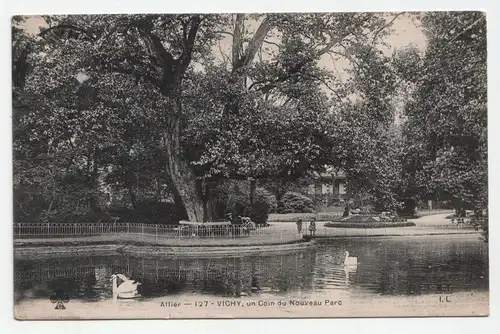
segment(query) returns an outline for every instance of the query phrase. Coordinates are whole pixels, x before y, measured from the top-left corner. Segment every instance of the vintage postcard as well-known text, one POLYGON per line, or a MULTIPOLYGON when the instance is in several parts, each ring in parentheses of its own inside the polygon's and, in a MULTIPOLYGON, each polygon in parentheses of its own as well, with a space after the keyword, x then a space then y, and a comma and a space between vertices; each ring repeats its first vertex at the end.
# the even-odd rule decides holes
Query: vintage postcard
POLYGON ((101 319, 325 318, 350 317, 489 316, 488 190, 486 13, 475 11, 443 11, 439 12, 391 12, 67 15, 13 16, 12 21, 12 57, 14 313, 17 320, 101 319))

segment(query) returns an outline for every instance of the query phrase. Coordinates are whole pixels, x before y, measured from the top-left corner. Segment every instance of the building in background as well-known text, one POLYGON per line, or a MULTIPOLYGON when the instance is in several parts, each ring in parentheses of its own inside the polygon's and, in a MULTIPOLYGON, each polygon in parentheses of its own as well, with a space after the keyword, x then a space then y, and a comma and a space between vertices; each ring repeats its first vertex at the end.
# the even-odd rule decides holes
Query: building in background
POLYGON ((339 205, 342 205, 346 199, 346 177, 345 173, 332 170, 328 170, 324 173, 315 173, 313 176, 313 182, 307 186, 307 194, 318 204, 324 207, 339 205))

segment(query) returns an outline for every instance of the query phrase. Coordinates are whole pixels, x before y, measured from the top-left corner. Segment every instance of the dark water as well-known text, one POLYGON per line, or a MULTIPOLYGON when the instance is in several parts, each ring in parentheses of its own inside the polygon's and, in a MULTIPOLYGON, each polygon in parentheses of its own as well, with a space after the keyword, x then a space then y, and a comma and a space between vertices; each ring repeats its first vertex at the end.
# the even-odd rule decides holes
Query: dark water
POLYGON ((208 294, 224 296, 259 293, 289 294, 301 291, 314 291, 319 292, 331 289, 348 289, 353 293, 368 295, 413 295, 433 293, 440 291, 488 291, 488 245, 475 238, 455 238, 441 236, 437 237, 371 239, 361 238, 319 241, 317 246, 308 250, 264 257, 253 256, 237 258, 176 260, 161 258, 145 258, 121 255, 110 257, 79 257, 49 260, 15 260, 15 301, 36 298, 47 298, 57 289, 63 290, 73 299, 96 301, 112 297, 110 277, 115 272, 124 274, 143 283, 141 294, 144 298, 157 297, 182 293, 208 294), (342 264, 345 249, 357 257, 359 263, 356 270, 347 271, 342 264))

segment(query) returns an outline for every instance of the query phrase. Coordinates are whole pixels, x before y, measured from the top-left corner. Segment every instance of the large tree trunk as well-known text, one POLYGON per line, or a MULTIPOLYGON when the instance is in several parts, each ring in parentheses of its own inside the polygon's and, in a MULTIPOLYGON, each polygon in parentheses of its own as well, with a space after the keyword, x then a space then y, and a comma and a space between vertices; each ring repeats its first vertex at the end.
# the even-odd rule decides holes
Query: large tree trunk
POLYGON ((253 206, 255 197, 256 184, 256 180, 255 179, 251 179, 250 182, 250 189, 249 202, 250 206, 253 206))
POLYGON ((133 188, 134 186, 134 182, 135 176, 133 171, 129 168, 126 172, 126 185, 131 205, 134 210, 137 208, 137 198, 133 188))
POLYGON ((131 184, 128 184, 127 187, 130 199, 130 203, 131 203, 133 209, 135 210, 137 208, 136 201, 136 197, 131 184))
POLYGON ((90 171, 90 180, 91 194, 89 204, 90 207, 93 212, 97 212, 100 210, 98 204, 98 200, 99 184, 98 180, 99 174, 98 176, 97 154, 97 149, 95 148, 93 152, 92 161, 93 162, 92 167, 90 171))
POLYGON ((157 179, 155 179, 155 201, 156 203, 160 202, 161 198, 161 185, 159 180, 157 179))
POLYGON ((201 186, 202 186, 203 195, 204 215, 205 221, 214 221, 216 217, 215 203, 211 195, 211 191, 213 188, 213 184, 209 182, 203 182, 201 186))
POLYGON ((178 161, 173 161, 171 165, 175 171, 171 174, 173 183, 177 190, 181 203, 185 208, 189 221, 196 222, 204 222, 204 217, 203 202, 198 193, 195 178, 191 170, 187 167, 185 163, 177 160, 178 161))
POLYGON ((201 222, 205 221, 204 214, 203 195, 201 191, 200 183, 197 179, 191 167, 182 155, 180 144, 181 114, 181 104, 179 98, 172 98, 169 108, 169 116, 168 125, 164 135, 164 142, 167 159, 167 172, 171 180, 177 204, 184 207, 189 221, 196 222, 201 222))
POLYGON ((170 148, 167 148, 168 158, 168 162, 167 169, 169 172, 173 185, 178 196, 174 196, 177 201, 181 200, 181 203, 175 203, 184 206, 189 221, 196 222, 204 222, 204 207, 202 197, 200 196, 198 183, 193 172, 185 160, 183 161, 178 152, 174 151, 170 148))

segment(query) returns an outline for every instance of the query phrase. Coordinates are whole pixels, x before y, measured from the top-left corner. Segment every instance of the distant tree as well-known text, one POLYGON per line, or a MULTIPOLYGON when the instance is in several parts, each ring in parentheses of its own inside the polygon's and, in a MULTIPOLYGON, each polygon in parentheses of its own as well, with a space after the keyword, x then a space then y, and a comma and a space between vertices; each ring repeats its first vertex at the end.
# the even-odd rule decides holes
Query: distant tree
POLYGON ((440 12, 424 14, 422 18, 423 30, 428 40, 428 44, 425 54, 421 60, 415 57, 405 63, 408 70, 412 66, 413 71, 407 71, 408 77, 415 86, 415 92, 405 109, 406 121, 404 125, 405 168, 409 182, 409 189, 414 194, 450 201, 457 212, 467 209, 473 209, 477 216, 482 216, 483 210, 487 209, 487 125, 486 16, 480 12, 440 12))
POLYGON ((397 85, 398 76, 395 70, 394 57, 386 55, 378 49, 362 45, 350 50, 352 61, 359 64, 351 70, 351 91, 354 96, 353 100, 344 104, 341 109, 338 118, 339 133, 338 138, 344 151, 339 155, 342 169, 346 172, 348 197, 353 200, 357 199, 357 205, 371 205, 376 211, 397 210, 401 207, 399 193, 402 186, 401 169, 401 135, 399 126, 395 124, 396 109, 394 100, 398 92, 397 85))

